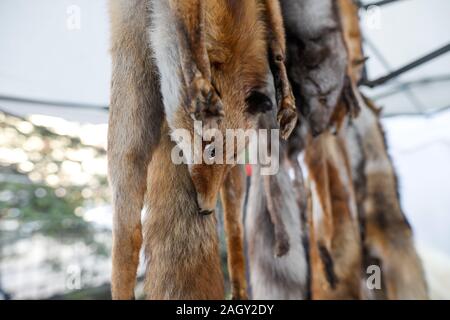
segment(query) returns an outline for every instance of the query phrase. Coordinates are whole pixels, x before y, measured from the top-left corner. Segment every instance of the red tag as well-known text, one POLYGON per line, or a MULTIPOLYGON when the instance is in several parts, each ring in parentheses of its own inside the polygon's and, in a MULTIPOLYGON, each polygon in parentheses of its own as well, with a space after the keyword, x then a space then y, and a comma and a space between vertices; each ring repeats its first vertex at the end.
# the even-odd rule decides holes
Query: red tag
POLYGON ((252 165, 248 164, 247 163, 245 167, 246 169, 246 173, 249 178, 252 174, 252 165))

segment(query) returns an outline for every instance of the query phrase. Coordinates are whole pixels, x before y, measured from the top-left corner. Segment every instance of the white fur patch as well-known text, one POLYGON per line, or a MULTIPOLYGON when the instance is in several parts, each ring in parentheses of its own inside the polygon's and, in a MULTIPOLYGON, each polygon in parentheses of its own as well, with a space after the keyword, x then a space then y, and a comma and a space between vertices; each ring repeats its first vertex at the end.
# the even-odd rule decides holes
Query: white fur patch
POLYGON ((180 105, 181 99, 181 62, 178 49, 178 42, 175 18, 171 11, 167 0, 161 0, 157 1, 152 1, 151 14, 150 18, 152 23, 149 29, 150 44, 153 50, 154 56, 159 73, 161 82, 161 89, 165 111, 169 126, 173 123, 175 114, 180 105))
POLYGON ((312 205, 312 215, 315 227, 316 228, 322 225, 322 222, 324 218, 325 207, 324 209, 322 202, 320 200, 319 193, 317 189, 317 186, 315 181, 311 179, 310 186, 312 205))

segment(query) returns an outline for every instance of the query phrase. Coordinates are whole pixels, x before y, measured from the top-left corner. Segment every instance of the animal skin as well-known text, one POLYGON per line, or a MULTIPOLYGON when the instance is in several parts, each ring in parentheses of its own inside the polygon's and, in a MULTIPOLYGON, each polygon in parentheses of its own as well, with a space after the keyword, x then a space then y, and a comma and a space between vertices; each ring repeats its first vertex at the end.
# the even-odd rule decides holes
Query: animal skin
POLYGON ((224 224, 226 232, 227 240, 228 267, 232 290, 231 294, 233 299, 245 299, 248 297, 246 276, 243 234, 243 213, 244 199, 246 187, 246 180, 244 168, 241 166, 235 166, 230 171, 227 176, 221 189, 221 199, 224 215, 224 224))
POLYGON ((361 299, 360 291, 361 279, 362 257, 355 198, 349 161, 345 141, 342 137, 326 132, 309 142, 305 150, 305 163, 308 174, 307 180, 310 188, 311 198, 309 209, 310 235, 311 274, 312 294, 312 299, 361 299))
MULTIPOLYGON (((267 85, 267 77, 270 72, 268 54, 273 52, 275 69, 279 71, 281 97, 280 101, 279 120, 283 136, 288 137, 296 121, 295 103, 292 95, 284 66, 284 41, 281 14, 277 1, 269 0, 253 0, 249 1, 219 0, 209 1, 199 0, 181 1, 152 1, 152 24, 150 30, 150 43, 155 52, 156 63, 161 77, 161 87, 166 114, 170 129, 185 129, 191 136, 191 142, 196 134, 191 112, 185 112, 182 106, 196 99, 188 92, 206 92, 205 95, 215 101, 216 93, 220 94, 220 108, 223 115, 215 124, 204 124, 206 128, 215 127, 225 136, 225 129, 245 129, 256 128, 256 122, 260 112, 271 108, 270 101, 261 99, 261 92, 267 85), (197 83, 207 83, 208 88, 195 87, 197 83), (191 83, 195 88, 190 88, 191 83)), ((202 213, 210 213, 215 209, 216 199, 227 167, 201 164, 191 164, 189 169, 198 194, 197 200, 202 213)), ((216 102, 205 101, 205 108, 216 102)), ((212 113, 208 110, 194 113, 194 118, 196 113, 212 113)), ((183 150, 186 155, 191 150, 183 150)), ((210 143, 204 148, 211 148, 210 143)), ((236 150, 237 154, 244 150, 236 150)), ((194 101, 196 107, 200 104, 194 101)), ((181 144, 182 149, 186 147, 181 144)))
MULTIPOLYGON (((354 60, 359 59, 362 54, 360 42, 359 23, 356 6, 349 0, 340 0, 332 3, 328 1, 319 1, 327 8, 328 15, 337 27, 328 34, 324 34, 324 39, 335 39, 334 45, 344 46, 342 52, 338 53, 327 52, 324 62, 330 61, 334 74, 339 74, 341 94, 337 103, 331 106, 330 118, 325 119, 329 123, 323 123, 328 129, 316 138, 308 137, 305 149, 305 164, 307 168, 311 193, 311 199, 309 208, 311 271, 312 299, 362 299, 361 282, 362 254, 357 215, 355 192, 352 182, 352 173, 350 167, 347 142, 340 129, 344 122, 348 121, 350 116, 356 117, 359 106, 356 96, 358 90, 356 86, 358 79, 354 60), (335 66, 333 62, 338 62, 345 58, 344 69, 335 66), (335 135, 330 133, 331 128, 337 131, 335 135)), ((332 42, 324 40, 321 48, 331 49, 332 42)), ((314 79, 314 68, 309 72, 314 79)))
MULTIPOLYGON (((271 241, 263 241, 261 229, 270 231, 271 224, 262 192, 261 178, 253 176, 246 228, 248 233, 250 277, 253 296, 260 298, 291 298, 298 299, 310 296, 315 299, 427 299, 427 291, 421 264, 414 248, 411 229, 401 210, 394 168, 387 152, 387 147, 379 120, 379 113, 359 92, 356 86, 362 77, 364 62, 356 5, 350 0, 341 0, 334 2, 327 0, 286 0, 282 3, 288 42, 288 71, 299 109, 307 118, 307 126, 297 126, 287 143, 291 170, 298 159, 299 152, 305 151, 303 168, 307 174, 306 182, 301 181, 297 172, 294 181, 299 189, 298 206, 293 211, 279 205, 285 219, 297 210, 306 222, 299 225, 300 233, 306 248, 300 260, 307 261, 308 268, 286 269, 280 268, 278 260, 269 260, 267 253, 274 240, 273 235, 267 233, 263 236, 271 241), (382 288, 370 290, 367 286, 367 266, 378 265, 382 271, 382 288), (306 194, 308 206, 303 210, 306 194), (291 279, 308 279, 300 283, 291 279), (362 114, 357 118, 352 120, 358 113, 360 109, 362 114), (270 295, 273 287, 276 294, 270 295), (291 294, 296 288, 298 294, 291 294)), ((289 203, 289 192, 283 192, 284 202, 289 203)), ((299 244, 290 238, 290 245, 299 244)), ((283 180, 283 184, 290 185, 289 180, 283 180)))
POLYGON ((398 189, 398 182, 392 162, 388 154, 385 138, 379 118, 379 110, 373 107, 368 100, 364 101, 360 117, 348 126, 345 133, 350 146, 351 164, 356 192, 359 221, 363 246, 363 272, 366 277, 370 275, 367 271, 369 266, 375 265, 381 268, 381 288, 372 290, 366 288, 365 297, 373 299, 428 299, 428 291, 422 264, 417 254, 414 244, 413 233, 406 217, 402 211, 398 189))
MULTIPOLYGON (((374 299, 428 299, 428 292, 422 265, 414 246, 413 235, 408 221, 401 208, 397 179, 392 161, 388 154, 386 141, 380 120, 380 111, 368 100, 363 97, 357 91, 356 98, 361 109, 361 114, 355 121, 347 122, 345 133, 355 189, 363 254, 363 269, 364 281, 368 275, 367 270, 372 264, 381 267, 382 284, 381 289, 368 290, 368 286, 364 285, 363 297, 374 299)), ((363 74, 363 67, 365 59, 363 55, 357 8, 353 1, 347 0, 339 0, 340 13, 349 60, 348 73, 354 85, 361 81, 363 74)))
POLYGON ((108 136, 108 173, 112 192, 113 210, 112 285, 112 298, 117 299, 133 299, 140 248, 142 242, 141 221, 141 212, 147 185, 146 178, 147 167, 160 140, 164 114, 159 83, 157 79, 157 70, 152 59, 152 52, 147 40, 147 22, 148 14, 146 1, 140 0, 110 1, 112 71, 111 96, 108 136))
MULTIPOLYGON (((151 194, 154 184, 147 182, 146 172, 157 148, 176 129, 185 129, 192 138, 199 133, 194 128, 194 120, 201 120, 205 129, 215 129, 224 133, 226 129, 243 129, 256 128, 260 114, 272 109, 272 104, 264 92, 271 69, 277 81, 278 103, 278 122, 284 139, 289 136, 297 121, 297 114, 284 63, 285 49, 283 23, 278 0, 253 0, 245 1, 223 0, 110 0, 112 54, 113 70, 111 92, 111 109, 108 139, 109 177, 113 195, 114 218, 113 222, 113 249, 112 294, 115 299, 133 299, 137 267, 142 239, 140 216, 145 194, 151 194), (161 132, 163 123, 167 123, 167 127, 161 132)), ((237 170, 228 165, 188 164, 187 169, 195 191, 194 202, 200 215, 209 215, 214 211, 218 194, 223 187, 230 184, 229 180, 237 180, 237 170)), ((234 298, 246 299, 242 246, 242 227, 238 226, 240 222, 242 194, 230 200, 230 194, 223 190, 222 199, 226 208, 225 216, 229 253, 234 298)), ((165 292, 151 291, 150 297, 185 297, 179 292, 165 292)), ((166 233, 174 233, 180 226, 181 221, 174 221, 174 225, 164 224, 166 233)), ((149 267, 159 270, 154 264, 160 261, 151 249, 146 249, 152 258, 149 267)), ((210 153, 216 146, 210 140, 202 146, 210 153)), ((184 155, 190 154, 181 140, 177 142, 184 155)), ((146 243, 152 239, 151 245, 157 246, 158 241, 149 236, 144 239, 146 243)), ((182 279, 174 277, 170 279, 176 287, 182 279)), ((215 255, 211 246, 209 256, 215 255)), ((235 155, 243 151, 235 149, 235 155)), ((191 236, 198 234, 192 229, 191 236)), ((160 219, 168 219, 163 214, 160 219)))
MULTIPOLYGON (((305 190, 298 175, 301 171, 297 162, 290 161, 297 156, 289 147, 292 141, 296 141, 296 131, 288 141, 280 146, 280 170, 276 175, 264 176, 260 175, 261 166, 253 166, 251 181, 246 212, 245 225, 246 240, 248 251, 248 261, 251 298, 256 299, 272 299, 276 300, 289 299, 309 299, 309 276, 307 222, 304 215, 306 210, 305 190), (295 180, 291 179, 289 173, 292 168, 295 173, 295 180), (274 221, 274 213, 270 210, 275 210, 278 214, 277 221, 274 221), (282 248, 287 244, 288 250, 282 248)), ((260 127, 264 129, 272 129, 275 122, 275 116, 268 113, 261 118, 260 127)))
POLYGON ((148 182, 145 203, 146 212, 143 227, 144 251, 147 264, 145 282, 145 292, 147 299, 166 300, 189 299, 199 300, 211 299, 218 300, 224 298, 224 281, 219 256, 218 236, 216 229, 216 219, 214 215, 209 216, 199 215, 195 199, 196 192, 186 165, 174 165, 170 158, 171 151, 176 145, 169 139, 167 126, 165 125, 160 143, 155 151, 148 169, 148 182))
POLYGON ((305 118, 313 135, 318 135, 327 129, 332 115, 341 96, 345 81, 347 58, 345 44, 340 29, 335 0, 282 0, 281 2, 287 38, 287 69, 299 110, 305 118))
MULTIPOLYGON (((285 279, 311 278, 311 299, 426 299, 428 295, 421 262, 414 247, 412 232, 406 218, 401 210, 394 168, 388 154, 377 110, 363 102, 359 118, 346 121, 338 135, 324 133, 306 143, 304 167, 307 173, 307 193, 310 193, 307 220, 308 228, 296 223, 302 236, 308 235, 306 250, 298 261, 309 261, 309 268, 280 269, 280 260, 269 260, 268 253, 273 245, 273 236, 269 233, 271 225, 260 186, 257 175, 252 178, 248 216, 246 222, 249 245, 249 264, 253 297, 302 299, 308 296, 308 286, 297 281, 290 282, 285 279), (381 268, 381 289, 370 289, 366 284, 369 275, 368 266, 377 265, 381 268), (297 295, 292 295, 292 282, 297 284, 297 295)), ((289 191, 292 182, 283 179, 283 201, 287 205, 278 207, 286 220, 294 212, 301 212, 298 205, 294 210, 285 208, 290 202, 289 191)), ((290 246, 300 245, 300 240, 294 241, 290 233, 290 246)), ((293 222, 284 223, 291 226, 293 222)))
POLYGON ((283 210, 283 220, 286 226, 286 230, 290 243, 290 249, 287 254, 279 258, 272 252, 276 240, 273 227, 267 207, 266 195, 263 188, 262 178, 259 174, 258 167, 253 170, 246 220, 246 228, 248 248, 251 297, 258 300, 262 299, 277 300, 292 299, 299 300, 308 298, 308 265, 300 231, 302 225, 296 200, 288 174, 284 171, 275 176, 276 182, 282 193, 281 201, 284 205, 279 209, 283 210))
MULTIPOLYGON (((306 123, 298 124, 288 142, 284 152, 285 163, 280 174, 272 178, 272 189, 265 187, 267 183, 263 177, 252 177, 246 223, 246 231, 248 235, 250 278, 253 298, 279 298, 302 299, 311 297, 311 280, 313 264, 313 251, 310 255, 309 246, 317 246, 310 234, 311 214, 307 215, 307 198, 309 191, 302 180, 302 171, 298 162, 298 156, 305 149, 310 130, 315 136, 329 129, 332 116, 345 88, 347 61, 346 49, 335 5, 329 0, 281 0, 287 39, 287 69, 296 99, 298 109, 306 118, 306 123), (271 258, 271 248, 281 242, 272 226, 271 211, 276 210, 282 212, 282 219, 290 248, 288 255, 280 259, 271 258), (271 209, 271 201, 260 194, 264 190, 267 196, 277 189, 283 190, 278 201, 278 207, 271 209), (294 171, 294 181, 285 177, 288 170, 294 171), (297 223, 286 224, 286 219, 294 219, 297 223)), ((317 265, 322 269, 322 263, 319 258, 317 265)), ((331 208, 327 214, 332 215, 331 208)))

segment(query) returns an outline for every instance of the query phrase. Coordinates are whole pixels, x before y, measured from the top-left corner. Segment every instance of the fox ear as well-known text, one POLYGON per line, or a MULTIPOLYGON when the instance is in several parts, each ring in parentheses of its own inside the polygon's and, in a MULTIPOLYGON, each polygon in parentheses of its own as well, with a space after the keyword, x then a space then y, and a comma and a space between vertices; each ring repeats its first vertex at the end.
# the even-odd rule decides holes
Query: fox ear
POLYGON ((271 99, 266 95, 258 91, 252 91, 250 95, 246 98, 247 107, 246 111, 251 114, 254 115, 261 113, 264 113, 272 110, 273 108, 273 104, 271 99))

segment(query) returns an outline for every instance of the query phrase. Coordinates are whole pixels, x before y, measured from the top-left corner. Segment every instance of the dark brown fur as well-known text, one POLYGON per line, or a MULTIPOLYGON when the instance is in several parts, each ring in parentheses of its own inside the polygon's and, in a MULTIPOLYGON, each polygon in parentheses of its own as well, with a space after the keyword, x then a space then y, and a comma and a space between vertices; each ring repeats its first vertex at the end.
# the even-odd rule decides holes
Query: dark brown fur
MULTIPOLYGON (((306 200, 304 187, 300 179, 292 181, 289 176, 288 172, 292 167, 298 176, 301 172, 298 165, 292 163, 296 153, 293 149, 287 147, 295 136, 291 136, 287 143, 280 146, 280 169, 277 174, 269 177, 260 175, 260 166, 253 166, 245 225, 247 242, 250 279, 252 298, 257 299, 305 299, 309 297, 309 284, 307 236, 307 223, 305 213, 306 200), (284 245, 289 245, 289 252, 284 249, 284 245)), ((275 115, 266 114, 260 123, 261 128, 270 129, 276 121, 275 115)))

